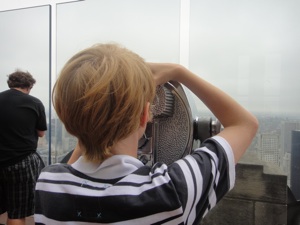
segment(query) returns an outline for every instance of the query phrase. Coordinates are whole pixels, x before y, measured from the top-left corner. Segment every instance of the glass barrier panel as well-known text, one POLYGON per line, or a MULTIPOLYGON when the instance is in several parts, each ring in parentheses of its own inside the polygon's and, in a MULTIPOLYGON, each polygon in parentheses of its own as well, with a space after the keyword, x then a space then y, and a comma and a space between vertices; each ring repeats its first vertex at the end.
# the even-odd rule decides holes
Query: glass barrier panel
MULTIPOLYGON (((103 43, 114 42, 120 44, 142 56, 145 60, 150 61, 179 62, 179 40, 180 0, 168 0, 164 1, 156 0, 149 1, 131 0, 113 0, 109 1, 105 0, 90 0, 69 4, 57 4, 57 72, 59 73, 63 66, 69 58, 79 51, 92 45, 98 43, 103 43)), ((52 137, 52 163, 61 161, 69 151, 70 151, 76 146, 76 139, 67 133, 57 118, 53 118, 52 123, 56 127, 52 137)))
MULTIPOLYGON (((293 147, 292 136, 292 131, 300 129, 300 91, 299 87, 300 79, 299 73, 300 69, 300 44, 299 40, 300 30, 298 23, 300 18, 299 9, 300 5, 299 1, 273 1, 269 0, 263 1, 256 0, 252 1, 242 1, 234 0, 225 2, 220 0, 212 1, 203 1, 191 0, 190 23, 190 68, 200 75, 223 89, 258 117, 260 126, 257 136, 249 150, 256 153, 260 159, 278 167, 288 175, 288 185, 291 178, 291 157, 293 147)), ((204 114, 210 113, 198 102, 198 109, 204 114)))
MULTIPOLYGON (((17 69, 30 72, 36 80, 36 83, 29 94, 40 99, 44 104, 48 123, 49 119, 49 71, 50 66, 49 61, 50 53, 49 48, 50 44, 50 25, 49 20, 50 10, 50 6, 43 6, 41 7, 28 8, 17 10, 0 12, 0 31, 1 35, 0 50, 1 63, 0 72, 0 91, 8 90, 7 79, 8 79, 7 75, 11 74, 17 69)), ((49 146, 49 131, 47 131, 44 137, 39 139, 37 151, 39 152, 42 157, 45 164, 48 164, 49 146)))

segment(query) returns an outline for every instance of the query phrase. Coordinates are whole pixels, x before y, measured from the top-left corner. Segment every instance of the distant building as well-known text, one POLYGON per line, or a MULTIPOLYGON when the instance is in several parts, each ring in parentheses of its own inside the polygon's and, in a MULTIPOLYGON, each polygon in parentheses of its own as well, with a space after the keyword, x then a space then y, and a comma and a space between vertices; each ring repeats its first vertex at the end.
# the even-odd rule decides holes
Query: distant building
POLYGON ((291 146, 292 140, 291 142, 292 136, 292 131, 295 130, 300 130, 300 122, 298 121, 283 121, 281 124, 281 145, 283 152, 287 152, 290 153, 291 151, 291 146))
POLYGON ((280 154, 280 135, 277 133, 266 133, 264 134, 260 134, 258 137, 257 153, 260 159, 266 162, 270 162, 280 166, 281 159, 280 154))
POLYGON ((299 180, 300 169, 300 130, 296 130, 292 131, 292 142, 291 147, 292 145, 291 156, 291 178, 290 180, 291 186, 290 186, 293 193, 296 198, 296 199, 300 200, 300 178, 299 180))
POLYGON ((283 161, 281 165, 282 165, 281 167, 284 172, 286 173, 287 177, 287 185, 290 186, 291 169, 291 153, 285 152, 283 156, 283 161))
POLYGON ((292 131, 295 130, 299 130, 300 128, 300 122, 298 121, 282 121, 281 124, 281 147, 280 152, 282 159, 282 163, 281 161, 280 166, 285 173, 287 174, 288 180, 287 179, 288 183, 287 183, 290 187, 291 177, 291 161, 292 141, 292 131))

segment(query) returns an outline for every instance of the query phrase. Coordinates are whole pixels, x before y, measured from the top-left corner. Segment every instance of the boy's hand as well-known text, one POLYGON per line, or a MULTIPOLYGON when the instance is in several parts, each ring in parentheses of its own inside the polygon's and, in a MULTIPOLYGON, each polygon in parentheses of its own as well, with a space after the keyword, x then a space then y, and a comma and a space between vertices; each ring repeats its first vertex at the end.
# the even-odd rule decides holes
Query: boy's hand
POLYGON ((180 65, 179 64, 165 63, 147 63, 149 66, 153 74, 154 79, 157 85, 163 84, 171 80, 176 80, 179 78, 180 74, 184 68, 180 65))

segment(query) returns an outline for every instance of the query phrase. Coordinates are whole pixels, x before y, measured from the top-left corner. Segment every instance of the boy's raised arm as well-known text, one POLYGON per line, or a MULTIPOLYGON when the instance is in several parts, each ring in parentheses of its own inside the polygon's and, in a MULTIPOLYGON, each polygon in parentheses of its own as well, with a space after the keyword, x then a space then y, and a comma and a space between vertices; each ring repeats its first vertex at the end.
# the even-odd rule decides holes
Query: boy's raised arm
POLYGON ((151 69, 157 85, 162 84, 171 80, 177 81, 183 84, 195 94, 209 109, 218 119, 225 128, 217 135, 226 139, 232 148, 236 163, 237 163, 250 144, 255 135, 258 128, 258 121, 254 116, 227 94, 218 88, 198 76, 180 65, 165 63, 148 63, 151 69))

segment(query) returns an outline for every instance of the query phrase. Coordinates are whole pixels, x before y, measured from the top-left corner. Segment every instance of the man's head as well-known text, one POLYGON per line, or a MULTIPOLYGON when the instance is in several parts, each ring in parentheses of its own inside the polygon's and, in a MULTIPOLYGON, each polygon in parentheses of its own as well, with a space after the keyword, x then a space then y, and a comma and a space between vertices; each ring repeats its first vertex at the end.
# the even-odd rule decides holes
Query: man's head
POLYGON ((111 147, 117 142, 125 138, 140 127, 140 119, 146 104, 153 101, 155 94, 155 85, 150 68, 148 66, 140 56, 124 48, 114 44, 98 44, 84 50, 74 55, 66 64, 56 82, 53 93, 53 100, 54 106, 59 117, 64 124, 68 132, 78 138, 85 155, 88 160, 99 162, 109 156, 111 147))
POLYGON ((36 81, 29 72, 24 72, 20 70, 16 70, 15 72, 9 75, 8 76, 7 85, 8 83, 9 88, 16 88, 27 89, 31 89, 35 83, 36 81))

